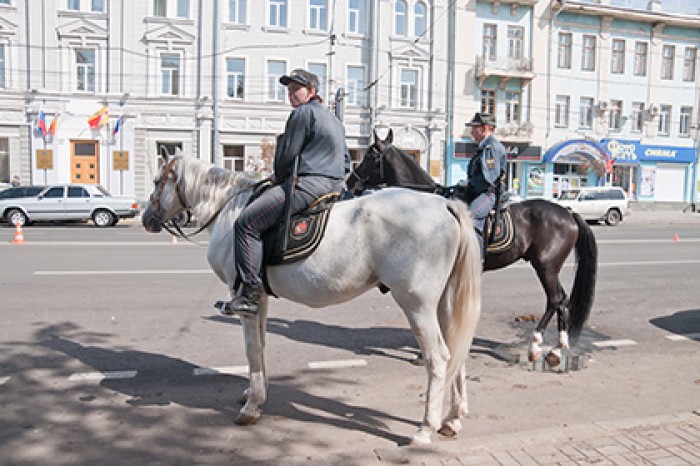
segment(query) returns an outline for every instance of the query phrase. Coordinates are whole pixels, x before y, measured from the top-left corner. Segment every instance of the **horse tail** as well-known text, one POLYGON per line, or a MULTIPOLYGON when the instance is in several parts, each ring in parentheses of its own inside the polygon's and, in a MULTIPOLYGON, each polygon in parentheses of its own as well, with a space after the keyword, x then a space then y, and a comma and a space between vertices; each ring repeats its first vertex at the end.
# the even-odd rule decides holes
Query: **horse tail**
POLYGON ((480 248, 469 212, 465 204, 459 201, 448 201, 448 210, 457 219, 460 229, 458 250, 449 279, 441 300, 439 317, 444 338, 450 353, 450 358, 447 366, 446 381, 448 385, 455 379, 459 370, 466 362, 481 311, 481 288, 482 268, 480 248))
POLYGON ((576 341, 581 332, 583 327, 589 316, 594 299, 597 269, 597 257, 598 253, 596 239, 589 225, 577 213, 572 213, 578 227, 579 232, 575 246, 577 266, 573 287, 570 295, 569 308, 569 333, 572 343, 576 341))

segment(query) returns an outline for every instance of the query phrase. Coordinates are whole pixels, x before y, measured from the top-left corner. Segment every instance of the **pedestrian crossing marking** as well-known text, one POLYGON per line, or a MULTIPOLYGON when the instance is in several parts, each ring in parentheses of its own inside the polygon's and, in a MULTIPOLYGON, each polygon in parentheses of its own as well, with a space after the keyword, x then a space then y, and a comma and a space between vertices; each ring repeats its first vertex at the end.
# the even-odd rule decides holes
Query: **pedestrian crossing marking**
POLYGON ((136 377, 138 371, 134 370, 127 371, 114 371, 94 372, 74 373, 69 378, 70 381, 99 381, 107 379, 109 380, 120 379, 127 379, 136 377))
POLYGON ((635 341, 627 339, 621 339, 617 340, 609 340, 593 342, 593 345, 600 348, 628 346, 632 346, 638 344, 635 341))
POLYGON ((248 366, 227 366, 225 367, 198 367, 193 370, 193 376, 219 375, 223 374, 230 375, 244 375, 248 373, 248 366))

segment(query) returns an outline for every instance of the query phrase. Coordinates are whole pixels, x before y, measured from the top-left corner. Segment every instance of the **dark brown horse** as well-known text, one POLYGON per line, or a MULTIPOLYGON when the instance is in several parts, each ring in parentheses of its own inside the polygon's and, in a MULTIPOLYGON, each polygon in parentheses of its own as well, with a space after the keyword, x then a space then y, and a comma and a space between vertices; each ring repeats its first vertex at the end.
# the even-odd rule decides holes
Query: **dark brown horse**
MULTIPOLYGON (((500 269, 523 259, 533 266, 546 294, 547 300, 545 312, 536 327, 529 350, 529 358, 534 361, 542 356, 543 332, 556 312, 559 334, 559 343, 547 356, 547 362, 552 365, 559 365, 562 349, 569 349, 569 337, 573 343, 579 335, 590 313, 594 298, 597 266, 597 245, 592 230, 582 218, 559 205, 545 200, 527 200, 519 203, 513 203, 508 207, 513 222, 514 238, 510 246, 497 252, 487 251, 484 267, 486 271, 500 269), (559 280, 559 274, 567 258, 575 248, 577 264, 576 272, 570 297, 565 291, 559 280)), ((444 187, 436 183, 411 156, 392 145, 393 133, 390 129, 386 140, 380 140, 375 131, 374 140, 361 162, 347 178, 348 189, 357 194, 365 190, 387 186, 404 187, 426 191, 450 197, 459 197, 459 187, 444 187)))

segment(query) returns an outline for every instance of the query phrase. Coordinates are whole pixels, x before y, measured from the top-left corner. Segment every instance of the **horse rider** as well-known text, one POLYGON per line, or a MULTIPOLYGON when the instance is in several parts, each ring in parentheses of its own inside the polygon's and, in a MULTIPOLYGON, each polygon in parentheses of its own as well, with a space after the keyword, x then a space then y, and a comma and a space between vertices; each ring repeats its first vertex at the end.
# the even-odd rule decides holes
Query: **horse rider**
POLYGON ((496 126, 495 118, 489 114, 477 112, 467 126, 471 126, 471 136, 478 144, 476 153, 470 160, 467 172, 468 178, 459 182, 460 186, 466 189, 466 197, 480 244, 483 263, 485 253, 484 242, 484 228, 487 216, 494 206, 496 199, 496 192, 499 186, 501 175, 506 169, 506 149, 496 138, 493 133, 496 126))
POLYGON ((221 312, 253 316, 258 313, 261 294, 263 289, 260 274, 263 257, 262 233, 282 223, 286 215, 297 213, 309 206, 317 198, 333 192, 340 193, 344 187, 345 159, 346 149, 343 126, 339 119, 323 105, 323 100, 318 94, 319 81, 316 75, 304 69, 296 69, 278 81, 287 88, 288 97, 293 109, 287 120, 284 133, 277 138, 273 174, 270 178, 272 186, 251 202, 241 213, 235 223, 235 267, 242 284, 240 293, 230 302, 230 310, 225 309, 221 312), (297 162, 297 179, 291 179, 297 162), (286 212, 286 204, 290 204, 290 212, 286 212))

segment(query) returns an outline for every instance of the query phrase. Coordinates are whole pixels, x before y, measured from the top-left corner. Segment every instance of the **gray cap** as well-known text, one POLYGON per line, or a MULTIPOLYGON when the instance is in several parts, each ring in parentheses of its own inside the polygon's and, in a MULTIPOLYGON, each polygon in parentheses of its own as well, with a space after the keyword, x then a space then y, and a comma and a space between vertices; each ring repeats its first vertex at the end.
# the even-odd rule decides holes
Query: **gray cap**
POLYGON ((472 120, 465 125, 468 126, 480 126, 487 125, 495 127, 496 123, 495 118, 491 115, 486 113, 476 112, 472 120))
POLYGON ((319 85, 319 81, 317 76, 310 72, 303 69, 295 69, 288 75, 284 75, 280 77, 279 82, 283 85, 287 85, 293 81, 298 83, 304 86, 313 88, 318 89, 319 85))

